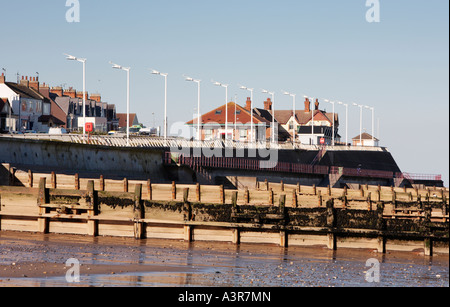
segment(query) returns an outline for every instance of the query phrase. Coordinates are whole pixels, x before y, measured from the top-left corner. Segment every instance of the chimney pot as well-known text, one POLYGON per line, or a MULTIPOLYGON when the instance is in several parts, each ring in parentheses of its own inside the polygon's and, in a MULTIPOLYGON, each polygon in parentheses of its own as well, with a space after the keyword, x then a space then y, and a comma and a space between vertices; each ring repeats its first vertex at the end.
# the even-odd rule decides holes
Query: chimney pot
POLYGON ((252 103, 251 99, 252 98, 248 97, 246 103, 245 109, 249 111, 251 111, 252 103))
POLYGON ((305 110, 306 112, 310 112, 311 111, 310 106, 310 102, 308 98, 305 98, 305 103, 304 101, 305 106, 305 110))
POLYGON ((271 111, 272 109, 272 102, 270 98, 268 98, 267 101, 264 102, 264 109, 268 111, 271 111))

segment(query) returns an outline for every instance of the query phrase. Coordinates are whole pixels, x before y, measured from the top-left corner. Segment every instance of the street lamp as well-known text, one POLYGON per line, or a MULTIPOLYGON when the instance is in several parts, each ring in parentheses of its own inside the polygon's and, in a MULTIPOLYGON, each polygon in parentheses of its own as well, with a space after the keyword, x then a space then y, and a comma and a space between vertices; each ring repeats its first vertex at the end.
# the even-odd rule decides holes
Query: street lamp
POLYGON ((374 125, 375 118, 374 120, 375 114, 374 116, 375 112, 375 108, 373 108, 375 107, 365 106, 365 108, 371 110, 372 112, 372 139, 374 146, 375 144, 375 130, 374 126, 375 124, 374 125))
POLYGON ((363 107, 364 107, 363 105, 359 105, 355 103, 353 103, 353 106, 359 107, 360 109, 360 141, 359 146, 362 146, 362 133, 363 117, 362 119, 363 113, 362 115, 363 111, 363 107))
POLYGON ((304 98, 310 100, 311 100, 311 104, 312 104, 311 108, 312 116, 312 122, 311 120, 312 125, 311 142, 312 144, 310 145, 314 145, 314 108, 315 110, 314 103, 314 98, 306 95, 304 95, 304 98))
POLYGON ((86 85, 86 63, 87 59, 83 58, 78 58, 74 56, 67 54, 63 54, 65 55, 67 60, 81 62, 83 65, 83 142, 85 142, 86 134, 86 85))
POLYGON ((127 72, 127 147, 131 146, 130 145, 130 72, 131 68, 129 67, 123 67, 117 64, 110 62, 110 65, 111 63, 113 69, 117 69, 122 70, 127 72))
POLYGON ((339 105, 342 105, 346 107, 346 144, 348 144, 348 109, 349 105, 342 102, 338 102, 339 105))
POLYGON ((198 87, 198 105, 197 110, 198 114, 197 121, 197 138, 200 142, 201 138, 201 130, 200 107, 200 90, 201 80, 197 80, 190 77, 186 77, 185 75, 185 80, 189 82, 193 82, 197 83, 198 87))
POLYGON ((333 101, 327 100, 329 99, 324 99, 324 101, 329 103, 333 105, 333 123, 332 128, 333 126, 332 139, 332 145, 335 146, 335 102, 333 101))
POLYGON ((152 74, 157 75, 163 76, 165 80, 165 95, 164 120, 164 140, 167 140, 168 125, 167 108, 167 80, 168 74, 166 73, 162 73, 158 71, 152 69, 151 72, 152 74))
POLYGON ((225 138, 227 141, 228 137, 228 90, 229 84, 223 84, 219 82, 213 81, 212 81, 215 86, 217 86, 224 87, 226 90, 226 96, 225 103, 226 109, 225 126, 225 138))
POLYGON ((293 94, 289 92, 284 91, 283 94, 289 96, 293 97, 293 141, 295 144, 296 138, 296 127, 294 123, 295 123, 296 113, 296 94, 293 94))
POLYGON ((252 143, 255 142, 254 126, 253 103, 253 96, 254 90, 253 88, 249 88, 244 86, 240 86, 240 89, 250 91, 251 95, 251 111, 250 109, 251 117, 251 141, 252 143))
POLYGON ((263 93, 270 94, 272 97, 272 142, 275 143, 275 119, 274 108, 275 92, 271 92, 267 90, 263 89, 262 92, 263 93))

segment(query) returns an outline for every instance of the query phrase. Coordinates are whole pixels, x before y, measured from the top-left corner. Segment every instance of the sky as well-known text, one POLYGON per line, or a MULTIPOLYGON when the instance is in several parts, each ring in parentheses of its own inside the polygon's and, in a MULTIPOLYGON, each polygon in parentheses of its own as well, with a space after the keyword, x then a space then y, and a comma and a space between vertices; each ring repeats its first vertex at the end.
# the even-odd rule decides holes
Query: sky
MULTIPOLYGON (((377 7, 366 6, 366 0, 309 0, 227 0, 158 1, 150 0, 79 0, 79 22, 67 22, 66 13, 74 7, 66 6, 66 0, 30 0, 12 1, 0 0, 0 18, 3 28, 0 44, 0 68, 5 68, 8 81, 16 81, 16 75, 35 76, 39 73, 40 81, 55 86, 73 87, 82 92, 82 64, 65 60, 63 52, 87 59, 87 92, 99 92, 105 102, 116 104, 118 112, 126 113, 126 72, 111 69, 110 61, 131 68, 131 113, 137 113, 139 121, 147 125, 163 126, 164 106, 164 79, 160 76, 150 75, 150 68, 169 74, 168 103, 169 127, 176 122, 186 122, 193 118, 197 105, 197 84, 184 81, 184 74, 201 80, 201 112, 205 113, 225 103, 225 90, 212 84, 211 80, 230 84, 229 95, 243 105, 249 93, 239 89, 239 85, 255 88, 255 107, 262 107, 267 95, 262 93, 262 89, 276 92, 274 109, 291 109, 292 98, 282 95, 282 90, 297 93, 297 109, 303 108, 303 95, 318 97, 323 108, 331 112, 333 107, 322 99, 367 105, 375 108, 375 134, 388 149, 403 172, 426 174, 442 174, 447 187, 449 181, 449 2, 445 0, 375 0, 379 5, 379 22, 367 22, 367 12, 377 7)), ((349 139, 359 135, 359 109, 353 106, 349 110, 349 139)), ((372 134, 372 112, 364 109, 363 129, 372 134)), ((341 136, 345 139, 345 107, 338 106, 341 136)))

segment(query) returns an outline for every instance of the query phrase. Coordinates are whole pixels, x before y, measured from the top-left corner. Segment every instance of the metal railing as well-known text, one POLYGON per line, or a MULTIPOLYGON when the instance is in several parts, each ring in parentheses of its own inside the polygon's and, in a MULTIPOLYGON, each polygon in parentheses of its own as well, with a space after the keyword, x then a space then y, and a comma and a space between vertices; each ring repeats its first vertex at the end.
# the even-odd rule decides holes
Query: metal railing
POLYGON ((167 152, 164 157, 164 164, 169 165, 175 164, 188 166, 194 169, 201 167, 210 168, 224 168, 245 170, 258 171, 272 171, 290 173, 294 173, 327 175, 329 172, 329 166, 317 166, 285 162, 264 161, 253 159, 238 158, 216 157, 197 157, 177 155, 167 152))
POLYGON ((396 177, 399 178, 404 178, 411 181, 442 181, 442 175, 430 174, 422 174, 402 173, 396 173, 396 177))
MULTIPOLYGON (((177 138, 169 138, 165 140, 159 137, 137 136, 132 136, 130 139, 130 147, 167 148, 222 148, 245 149, 265 149, 288 150, 310 150, 319 151, 322 149, 322 145, 307 145, 299 143, 275 143, 263 141, 259 141, 254 143, 236 141, 232 140, 217 140, 203 141, 189 140, 177 138)), ((88 144, 101 146, 122 147, 127 147, 127 141, 126 136, 103 136, 94 135, 83 139, 83 135, 75 134, 52 135, 46 134, 25 134, 21 135, 0 135, 0 138, 7 138, 31 140, 37 140, 63 142, 67 142, 79 144, 88 144)), ((386 152, 387 148, 377 147, 345 146, 329 146, 325 149, 335 151, 369 151, 386 152)))

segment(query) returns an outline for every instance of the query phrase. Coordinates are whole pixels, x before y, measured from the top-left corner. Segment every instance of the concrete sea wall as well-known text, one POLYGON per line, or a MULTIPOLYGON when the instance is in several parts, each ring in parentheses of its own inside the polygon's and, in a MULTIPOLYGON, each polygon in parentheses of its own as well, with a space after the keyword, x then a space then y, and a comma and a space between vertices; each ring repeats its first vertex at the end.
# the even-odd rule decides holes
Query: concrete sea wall
POLYGON ((126 148, 99 146, 94 146, 79 144, 60 142, 28 140, 17 140, 0 138, 0 163, 9 163, 15 166, 29 167, 29 169, 33 169, 55 171, 78 172, 90 172, 116 175, 123 177, 130 176, 151 178, 159 178, 164 176, 164 171, 162 163, 162 151, 153 149, 135 148, 126 148))

